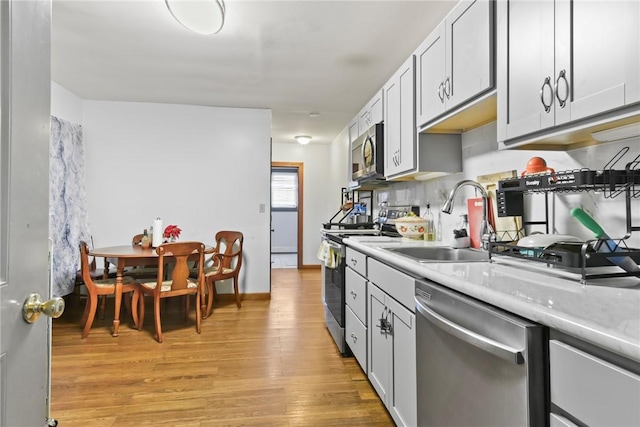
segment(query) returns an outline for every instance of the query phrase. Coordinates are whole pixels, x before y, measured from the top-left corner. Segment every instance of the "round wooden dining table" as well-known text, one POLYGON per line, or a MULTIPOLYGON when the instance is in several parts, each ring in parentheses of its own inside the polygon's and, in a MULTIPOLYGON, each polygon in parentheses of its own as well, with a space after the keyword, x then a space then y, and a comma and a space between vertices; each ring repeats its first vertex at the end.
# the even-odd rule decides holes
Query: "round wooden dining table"
MULTIPOLYGON (((139 245, 130 245, 115 246, 95 248, 89 252, 89 256, 100 257, 105 258, 105 278, 108 274, 109 270, 109 264, 116 264, 116 281, 114 299, 115 297, 115 310, 112 336, 117 337, 120 323, 120 314, 122 299, 122 280, 125 267, 130 266, 136 266, 153 264, 157 264, 158 255, 155 248, 143 248, 139 245)), ((214 248, 205 244, 205 254, 210 254, 214 252, 214 248)), ((165 258, 170 257, 165 254, 165 258)))

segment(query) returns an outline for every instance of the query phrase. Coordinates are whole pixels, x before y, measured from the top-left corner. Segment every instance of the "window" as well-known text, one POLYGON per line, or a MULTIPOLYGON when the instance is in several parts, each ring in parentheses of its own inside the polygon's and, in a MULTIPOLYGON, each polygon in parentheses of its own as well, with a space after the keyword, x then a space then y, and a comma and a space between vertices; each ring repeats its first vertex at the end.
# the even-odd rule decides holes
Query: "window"
POLYGON ((298 176, 297 169, 293 168, 275 168, 272 170, 271 181, 271 204, 272 210, 297 210, 298 206, 298 176))

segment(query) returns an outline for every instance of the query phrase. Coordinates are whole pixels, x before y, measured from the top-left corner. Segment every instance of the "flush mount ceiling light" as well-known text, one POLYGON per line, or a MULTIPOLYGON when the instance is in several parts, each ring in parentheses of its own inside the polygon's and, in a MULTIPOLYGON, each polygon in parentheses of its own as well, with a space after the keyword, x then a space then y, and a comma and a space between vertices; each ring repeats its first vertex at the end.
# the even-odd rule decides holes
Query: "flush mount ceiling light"
POLYGON ((295 136, 295 138, 298 143, 302 145, 308 145, 312 138, 311 136, 303 135, 297 135, 299 136, 295 136))
POLYGON ((196 33, 204 35, 209 35, 218 33, 223 28, 225 17, 225 7, 224 0, 165 0, 166 6, 174 18, 182 25, 186 28, 196 33))

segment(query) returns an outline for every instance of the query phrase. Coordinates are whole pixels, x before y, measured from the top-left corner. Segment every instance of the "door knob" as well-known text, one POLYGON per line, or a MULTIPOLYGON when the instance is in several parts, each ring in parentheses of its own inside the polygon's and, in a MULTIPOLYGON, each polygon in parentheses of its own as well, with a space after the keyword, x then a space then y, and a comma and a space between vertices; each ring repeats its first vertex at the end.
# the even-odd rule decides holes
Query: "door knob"
POLYGON ((33 292, 25 301, 23 307, 23 317, 26 322, 33 323, 38 319, 41 314, 54 318, 57 318, 61 316, 65 307, 65 303, 63 298, 57 297, 43 302, 39 294, 33 292))

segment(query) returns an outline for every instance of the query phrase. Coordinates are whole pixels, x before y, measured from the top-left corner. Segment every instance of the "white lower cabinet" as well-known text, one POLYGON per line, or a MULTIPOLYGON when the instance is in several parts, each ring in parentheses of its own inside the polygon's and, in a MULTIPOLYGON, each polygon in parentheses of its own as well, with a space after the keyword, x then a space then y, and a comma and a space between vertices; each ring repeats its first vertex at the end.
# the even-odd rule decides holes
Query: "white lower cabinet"
MULTIPOLYGON (((367 298, 367 279, 350 267, 345 268, 345 300, 346 304, 345 313, 345 336, 347 344, 353 353, 364 372, 368 373, 367 362, 367 318, 366 314, 367 298)), ((347 248, 347 258, 359 257, 360 265, 366 265, 366 258, 364 255, 347 248)), ((363 268, 361 271, 365 272, 367 268, 363 268)))
POLYGON ((415 426, 417 422, 416 356, 415 314, 406 308, 370 281, 368 287, 368 355, 369 379, 398 426, 415 426))
MULTIPOLYGON (((549 345, 550 387, 551 406, 550 427, 583 425, 617 427, 640 425, 640 375, 626 369, 559 340, 551 339, 549 345)), ((628 362, 634 365, 636 371, 640 370, 638 363, 628 362)))

